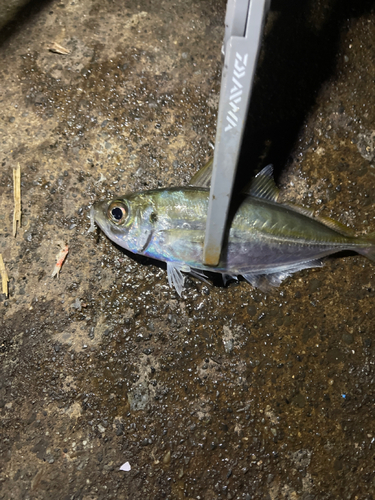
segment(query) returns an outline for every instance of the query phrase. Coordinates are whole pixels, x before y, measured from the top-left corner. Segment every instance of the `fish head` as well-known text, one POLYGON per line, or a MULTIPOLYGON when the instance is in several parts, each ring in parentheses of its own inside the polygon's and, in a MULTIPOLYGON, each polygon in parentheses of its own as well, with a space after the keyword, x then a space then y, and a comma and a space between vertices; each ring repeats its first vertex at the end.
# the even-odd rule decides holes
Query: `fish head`
POLYGON ((90 212, 90 217, 106 235, 111 240, 118 245, 134 253, 141 254, 145 251, 151 239, 154 227, 152 215, 153 213, 153 206, 151 201, 141 193, 98 202, 93 205, 90 212))

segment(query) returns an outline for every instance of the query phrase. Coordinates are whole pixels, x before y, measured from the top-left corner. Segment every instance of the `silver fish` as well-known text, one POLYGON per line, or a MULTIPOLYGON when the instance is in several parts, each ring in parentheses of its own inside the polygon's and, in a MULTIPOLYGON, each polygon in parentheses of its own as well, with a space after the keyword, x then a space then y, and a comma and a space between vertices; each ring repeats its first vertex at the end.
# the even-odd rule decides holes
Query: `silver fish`
POLYGON ((302 269, 322 266, 321 258, 345 250, 354 251, 375 261, 375 233, 357 237, 343 225, 331 219, 314 216, 311 210, 291 204, 278 202, 279 191, 274 182, 272 165, 268 165, 255 177, 250 187, 241 195, 242 199, 232 219, 226 243, 223 247, 219 265, 214 268, 203 264, 202 258, 209 196, 207 167, 193 177, 194 186, 152 190, 133 193, 114 199, 95 203, 91 209, 90 217, 112 241, 131 252, 166 262, 169 284, 181 295, 184 286, 185 272, 206 281, 205 271, 221 273, 224 281, 242 276, 248 282, 264 291, 279 285, 285 278, 302 269))

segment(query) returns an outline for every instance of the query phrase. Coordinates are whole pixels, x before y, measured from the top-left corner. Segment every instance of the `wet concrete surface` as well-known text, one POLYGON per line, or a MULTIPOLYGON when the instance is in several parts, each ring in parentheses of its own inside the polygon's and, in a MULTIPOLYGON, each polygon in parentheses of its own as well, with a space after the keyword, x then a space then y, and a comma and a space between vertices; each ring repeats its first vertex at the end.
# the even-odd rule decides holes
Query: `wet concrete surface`
MULTIPOLYGON (((93 201, 128 191, 188 183, 190 176, 212 156, 221 67, 220 58, 225 2, 51 1, 32 6, 2 34, 0 53, 0 207, 0 249, 10 276, 10 298, 0 295, 0 499, 294 499, 375 499, 374 315, 375 265, 361 256, 345 255, 327 260, 324 268, 299 272, 268 295, 253 289, 246 282, 210 286, 189 278, 182 300, 168 287, 165 270, 150 262, 137 262, 100 234, 88 234, 88 211, 93 201), (12 235, 13 196, 12 168, 19 162, 22 172, 22 228, 14 239, 12 235), (57 252, 67 242, 70 250, 59 279, 51 279, 57 252), (70 50, 68 56, 48 52, 53 41, 70 50), (131 471, 118 470, 127 461, 131 471)), ((257 83, 257 113, 252 119, 258 142, 252 170, 273 161, 284 196, 337 219, 361 233, 374 232, 375 154, 375 15, 370 4, 328 1, 297 7, 274 2, 268 20, 257 83), (285 84, 288 67, 294 79, 289 92, 285 84), (320 58, 313 52, 314 40, 319 41, 320 58), (288 18, 300 29, 288 30, 288 18), (293 60, 284 59, 287 48, 293 60), (309 51, 302 52, 307 38, 309 51)))

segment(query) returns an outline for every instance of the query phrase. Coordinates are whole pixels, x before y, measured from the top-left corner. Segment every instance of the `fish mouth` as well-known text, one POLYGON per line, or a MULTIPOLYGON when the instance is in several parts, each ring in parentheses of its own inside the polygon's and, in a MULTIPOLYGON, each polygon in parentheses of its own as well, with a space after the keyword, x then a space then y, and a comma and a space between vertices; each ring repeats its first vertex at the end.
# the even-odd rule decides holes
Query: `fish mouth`
POLYGON ((90 221, 90 225, 88 233, 94 232, 96 228, 95 224, 105 233, 105 218, 103 217, 103 213, 106 212, 106 207, 108 204, 107 200, 103 202, 97 202, 93 204, 90 210, 89 215, 90 221))
POLYGON ((108 212, 108 208, 112 202, 112 200, 105 200, 103 201, 95 202, 91 207, 89 214, 90 220, 90 226, 88 232, 90 233, 95 231, 97 225, 99 228, 109 240, 122 248, 127 249, 126 240, 126 231, 123 226, 119 226, 110 221, 107 214, 108 212))
POLYGON ((90 219, 90 227, 88 231, 90 233, 96 230, 96 226, 112 241, 118 245, 124 247, 121 236, 121 230, 119 235, 118 233, 120 228, 114 225, 108 220, 107 213, 111 200, 107 200, 103 201, 97 202, 92 205, 89 213, 90 219))

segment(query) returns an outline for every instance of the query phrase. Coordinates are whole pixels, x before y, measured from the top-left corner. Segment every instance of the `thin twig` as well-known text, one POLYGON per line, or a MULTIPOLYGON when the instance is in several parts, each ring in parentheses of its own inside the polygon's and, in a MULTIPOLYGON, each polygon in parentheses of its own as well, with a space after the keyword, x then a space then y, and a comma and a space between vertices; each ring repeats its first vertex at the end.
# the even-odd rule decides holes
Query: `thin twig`
POLYGON ((19 163, 15 169, 14 167, 13 173, 14 195, 14 206, 13 229, 13 236, 15 237, 17 233, 17 221, 20 229, 21 225, 21 176, 20 167, 19 163))
POLYGON ((0 273, 2 280, 2 293, 6 295, 7 299, 9 296, 9 290, 8 286, 9 280, 8 276, 4 263, 1 253, 0 255, 0 273))
POLYGON ((52 52, 62 55, 66 55, 70 53, 70 50, 66 48, 55 42, 52 42, 48 47, 48 49, 52 52))

